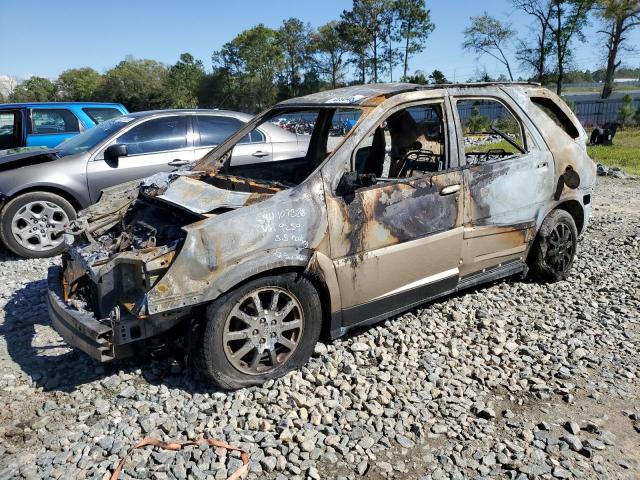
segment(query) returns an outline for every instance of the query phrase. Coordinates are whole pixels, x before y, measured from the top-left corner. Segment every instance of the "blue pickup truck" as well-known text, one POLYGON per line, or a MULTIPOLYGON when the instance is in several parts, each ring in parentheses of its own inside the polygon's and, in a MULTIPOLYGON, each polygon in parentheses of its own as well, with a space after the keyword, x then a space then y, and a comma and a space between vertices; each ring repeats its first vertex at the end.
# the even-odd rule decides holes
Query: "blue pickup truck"
POLYGON ((13 149, 24 147, 55 147, 63 141, 81 132, 109 119, 129 113, 123 105, 114 103, 80 102, 51 102, 47 103, 32 103, 0 104, 0 150, 13 149))

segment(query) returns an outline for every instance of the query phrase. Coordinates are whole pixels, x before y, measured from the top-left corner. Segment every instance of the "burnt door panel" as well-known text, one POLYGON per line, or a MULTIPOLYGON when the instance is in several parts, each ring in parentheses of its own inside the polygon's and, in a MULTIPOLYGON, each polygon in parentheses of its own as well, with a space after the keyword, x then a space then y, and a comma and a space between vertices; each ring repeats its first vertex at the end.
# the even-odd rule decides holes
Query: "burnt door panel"
POLYGON ((460 171, 429 175, 409 182, 396 182, 361 190, 348 197, 327 196, 329 216, 331 249, 340 288, 346 326, 400 310, 404 306, 416 303, 416 298, 425 300, 442 293, 442 289, 451 290, 457 285, 462 236, 462 205, 463 177, 460 171))
POLYGON ((464 180, 468 188, 465 194, 465 203, 468 207, 465 213, 465 228, 463 248, 463 263, 461 267, 461 276, 472 272, 510 261, 523 260, 530 242, 535 232, 536 220, 543 205, 552 198, 553 184, 550 180, 553 169, 553 160, 550 154, 540 151, 534 151, 518 157, 464 168, 464 180))
POLYGON ((495 89, 488 88, 471 97, 463 89, 455 90, 452 100, 452 109, 456 115, 456 129, 458 134, 460 158, 466 158, 463 172, 465 189, 464 196, 464 238, 462 254, 461 277, 513 261, 523 261, 535 231, 535 226, 543 206, 552 198, 554 158, 532 133, 533 126, 515 103, 495 89))

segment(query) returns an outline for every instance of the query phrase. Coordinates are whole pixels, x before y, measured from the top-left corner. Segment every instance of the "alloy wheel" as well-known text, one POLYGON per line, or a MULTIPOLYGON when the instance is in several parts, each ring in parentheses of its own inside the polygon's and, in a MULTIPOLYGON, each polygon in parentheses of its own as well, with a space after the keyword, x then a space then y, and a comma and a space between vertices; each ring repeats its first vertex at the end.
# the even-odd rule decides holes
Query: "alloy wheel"
POLYGON ((69 221, 69 217, 62 207, 50 201, 34 201, 26 204, 17 211, 12 220, 11 227, 12 234, 17 242, 23 247, 30 250, 39 251, 44 251, 53 249, 60 245, 63 241, 63 229, 65 225, 69 221))
POLYGON ((303 336, 304 324, 304 316, 302 307, 298 299, 290 292, 278 287, 262 287, 247 294, 238 301, 226 319, 223 334, 224 352, 229 362, 240 372, 251 375, 259 375, 270 372, 285 363, 297 349, 303 336))
POLYGON ((565 272, 570 265, 575 251, 573 235, 569 226, 559 222, 552 231, 548 238, 548 247, 545 256, 545 263, 559 272, 565 272))

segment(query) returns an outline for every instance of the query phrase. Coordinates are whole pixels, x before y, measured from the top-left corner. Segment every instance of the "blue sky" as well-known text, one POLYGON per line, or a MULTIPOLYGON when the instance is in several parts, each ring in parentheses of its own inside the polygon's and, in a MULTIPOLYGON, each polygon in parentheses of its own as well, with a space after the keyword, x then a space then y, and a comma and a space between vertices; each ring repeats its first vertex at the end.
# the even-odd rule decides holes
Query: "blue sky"
MULTIPOLYGON (((170 64, 175 62, 181 52, 189 52, 204 61, 209 69, 211 53, 242 30, 259 23, 277 28, 284 18, 295 16, 316 26, 339 17, 340 13, 351 5, 350 0, 184 0, 180 2, 164 0, 112 0, 105 2, 70 0, 3 0, 0 18, 0 74, 21 78, 31 75, 54 77, 67 68, 90 66, 104 72, 128 55, 154 59, 170 64)), ((461 47, 463 30, 470 16, 486 12, 503 20, 508 20, 521 35, 526 34, 530 19, 514 11, 509 0, 485 0, 481 2, 457 0, 427 0, 436 29, 427 42, 425 51, 411 61, 410 70, 420 69, 429 72, 438 67, 451 80, 463 81, 485 67, 489 73, 497 75, 505 70, 497 63, 489 58, 475 59, 474 55, 464 52, 461 47)), ((578 46, 575 57, 576 67, 594 69, 603 64, 594 25, 588 32, 589 44, 578 46)), ((623 62, 640 67, 640 52, 623 55, 623 62)), ((640 47, 640 28, 632 36, 630 44, 640 47)), ((516 65, 517 74, 522 73, 516 65)))

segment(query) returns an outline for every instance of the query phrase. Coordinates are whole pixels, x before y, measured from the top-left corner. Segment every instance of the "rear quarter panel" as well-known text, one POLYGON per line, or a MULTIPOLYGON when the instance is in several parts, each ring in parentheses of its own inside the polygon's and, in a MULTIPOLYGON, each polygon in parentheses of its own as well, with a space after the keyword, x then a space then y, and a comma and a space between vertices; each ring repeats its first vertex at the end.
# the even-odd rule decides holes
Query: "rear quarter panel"
POLYGON ((587 153, 586 145, 588 137, 583 127, 564 101, 552 92, 542 87, 532 87, 528 88, 509 88, 504 90, 520 105, 535 126, 553 157, 554 161, 554 195, 545 206, 538 221, 538 227, 548 213, 559 205, 573 199, 581 204, 585 211, 585 226, 591 206, 585 208, 584 201, 585 195, 591 195, 596 179, 596 165, 587 153), (578 138, 572 138, 561 128, 541 109, 530 101, 530 97, 544 97, 553 101, 568 116, 579 132, 578 138), (571 188, 562 181, 562 177, 568 169, 573 169, 580 176, 580 185, 576 188, 571 188))

